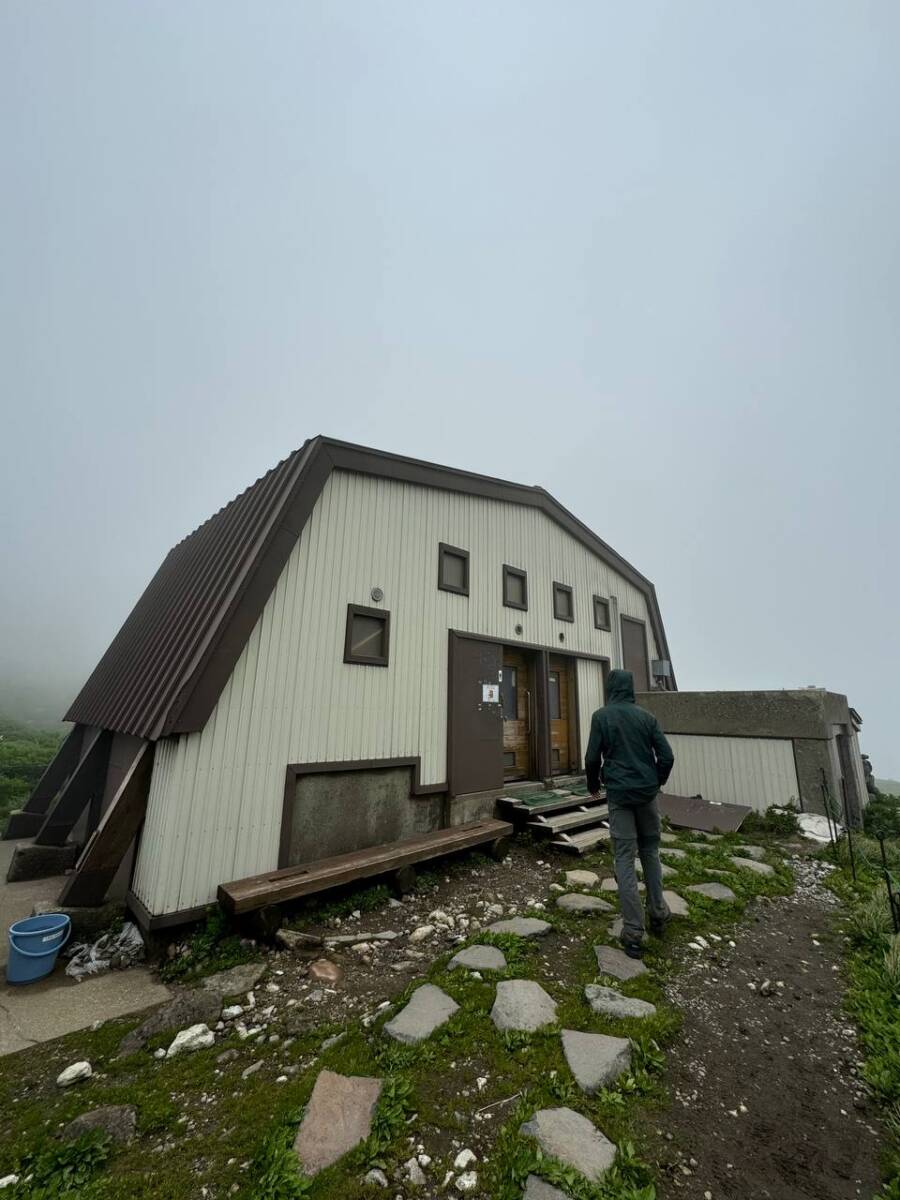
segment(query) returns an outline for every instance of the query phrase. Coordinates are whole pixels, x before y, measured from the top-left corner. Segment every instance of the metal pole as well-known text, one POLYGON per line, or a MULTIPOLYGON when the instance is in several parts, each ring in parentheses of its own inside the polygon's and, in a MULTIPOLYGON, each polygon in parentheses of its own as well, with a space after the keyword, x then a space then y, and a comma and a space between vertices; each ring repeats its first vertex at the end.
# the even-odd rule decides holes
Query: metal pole
POLYGON ((836 857, 835 839, 830 808, 830 799, 825 772, 822 768, 822 781, 821 788, 823 796, 823 802, 829 834, 829 839, 833 853, 833 857, 836 857))
POLYGON ((884 843, 884 837, 881 833, 878 837, 880 847, 883 870, 885 884, 887 891, 893 926, 895 934, 900 932, 900 914, 897 909, 900 905, 895 898, 892 890, 890 873, 888 867, 884 843))
POLYGON ((848 843, 849 857, 853 881, 857 882, 857 876, 855 864, 855 859, 849 814, 847 802, 846 790, 844 787, 843 792, 843 809, 845 820, 845 826, 848 843))

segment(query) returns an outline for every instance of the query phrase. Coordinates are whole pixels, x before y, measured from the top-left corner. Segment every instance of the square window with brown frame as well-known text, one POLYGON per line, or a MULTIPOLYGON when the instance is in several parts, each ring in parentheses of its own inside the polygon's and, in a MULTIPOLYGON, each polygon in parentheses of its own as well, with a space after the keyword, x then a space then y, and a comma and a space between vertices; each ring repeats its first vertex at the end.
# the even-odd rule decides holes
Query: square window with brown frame
POLYGON ((438 585, 439 589, 462 595, 469 596, 469 552, 465 550, 447 544, 439 543, 439 558, 438 585))
POLYGON ((364 665, 388 666, 389 650, 390 612, 357 605, 348 604, 344 656, 344 663, 364 665))
POLYGON ((595 594, 593 598, 594 612, 594 624, 596 629, 600 630, 611 631, 610 610, 610 600, 595 594))
POLYGON ((503 606, 527 611, 528 605, 527 582, 527 573, 523 570, 503 564, 503 606))
POLYGON ((570 586, 557 582, 553 582, 553 605, 554 617, 559 620, 574 622, 574 603, 573 590, 570 586))

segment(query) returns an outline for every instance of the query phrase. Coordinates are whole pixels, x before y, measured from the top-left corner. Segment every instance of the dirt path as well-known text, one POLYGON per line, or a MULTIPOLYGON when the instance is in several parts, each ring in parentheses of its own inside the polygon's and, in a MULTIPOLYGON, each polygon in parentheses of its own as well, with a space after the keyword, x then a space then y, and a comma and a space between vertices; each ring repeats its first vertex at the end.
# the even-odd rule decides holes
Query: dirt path
POLYGON ((715 942, 680 973, 666 991, 686 1016, 683 1034, 670 1049, 667 1081, 674 1099, 669 1112, 655 1117, 661 1173, 659 1193, 662 1200, 677 1196, 693 1200, 838 1200, 873 1197, 879 1186, 877 1121, 857 1077, 860 1063, 855 1035, 841 1011, 840 939, 833 931, 834 899, 821 883, 825 868, 810 859, 793 859, 798 888, 792 897, 757 901, 734 936, 735 946, 715 942))

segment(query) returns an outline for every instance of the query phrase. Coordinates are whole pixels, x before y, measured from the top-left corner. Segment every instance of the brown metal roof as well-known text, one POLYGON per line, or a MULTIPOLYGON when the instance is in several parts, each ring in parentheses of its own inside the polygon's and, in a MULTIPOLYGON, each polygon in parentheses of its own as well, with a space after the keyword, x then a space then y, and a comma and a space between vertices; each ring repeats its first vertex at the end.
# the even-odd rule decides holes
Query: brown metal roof
POLYGON ((317 436, 290 455, 171 550, 65 716, 67 720, 152 738, 203 728, 332 469, 339 469, 525 504, 540 509, 637 586, 646 595, 652 625, 664 657, 670 657, 653 585, 541 488, 523 486, 317 436))

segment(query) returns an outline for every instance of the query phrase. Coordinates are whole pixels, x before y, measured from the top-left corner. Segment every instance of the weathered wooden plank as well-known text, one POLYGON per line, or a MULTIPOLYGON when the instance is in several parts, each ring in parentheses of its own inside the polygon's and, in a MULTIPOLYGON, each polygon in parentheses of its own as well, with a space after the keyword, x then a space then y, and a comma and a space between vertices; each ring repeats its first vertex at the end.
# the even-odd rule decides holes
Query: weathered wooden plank
POLYGON ((144 819, 152 771, 154 743, 144 742, 135 748, 134 754, 121 783, 98 827, 79 858, 75 871, 64 884, 59 903, 74 906, 97 905, 101 904, 121 862, 144 819))
POLYGON ((218 901, 227 909, 236 914, 247 912, 267 904, 283 902, 376 875, 399 871, 404 867, 483 844, 496 842, 513 834, 513 827, 507 822, 490 819, 465 824, 404 840, 332 857, 301 866, 288 868, 223 884, 218 887, 218 901))

